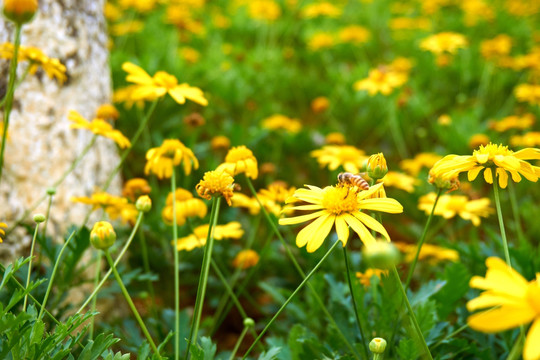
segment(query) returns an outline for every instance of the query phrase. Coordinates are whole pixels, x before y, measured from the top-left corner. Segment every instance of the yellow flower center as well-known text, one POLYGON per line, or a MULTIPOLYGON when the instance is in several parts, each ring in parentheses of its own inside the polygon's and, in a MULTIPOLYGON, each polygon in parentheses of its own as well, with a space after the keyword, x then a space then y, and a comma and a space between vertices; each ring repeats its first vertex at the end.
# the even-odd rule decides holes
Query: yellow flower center
POLYGON ((230 150, 227 155, 225 161, 228 163, 234 163, 254 157, 252 151, 250 150, 244 146, 238 146, 240 147, 235 147, 230 150))
POLYGON ((167 73, 163 71, 159 71, 154 75, 153 79, 156 85, 164 87, 168 89, 171 89, 179 84, 177 80, 174 76, 167 73))
POLYGON ((323 207, 328 211, 334 214, 339 215, 345 213, 352 213, 358 211, 358 207, 357 194, 352 188, 344 186, 346 187, 327 187, 324 191, 322 202, 323 207))
POLYGON ((507 146, 493 144, 491 143, 485 146, 481 145, 478 150, 473 151, 473 155, 479 163, 483 164, 488 167, 493 165, 493 161, 496 156, 509 156, 513 155, 513 151, 509 150, 507 146))
POLYGON ((539 316, 540 314, 540 287, 537 281, 533 281, 528 285, 526 297, 528 301, 531 306, 536 312, 539 316))

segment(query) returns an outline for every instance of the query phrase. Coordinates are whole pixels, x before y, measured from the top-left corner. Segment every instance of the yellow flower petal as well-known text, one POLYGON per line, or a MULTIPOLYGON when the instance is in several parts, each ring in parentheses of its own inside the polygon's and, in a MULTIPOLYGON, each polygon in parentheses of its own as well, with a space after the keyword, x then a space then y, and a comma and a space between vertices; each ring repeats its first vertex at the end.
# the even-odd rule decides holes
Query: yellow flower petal
POLYGON ((343 216, 345 220, 352 229, 357 233, 364 245, 368 245, 373 243, 376 241, 375 239, 363 224, 358 219, 353 216, 349 214, 344 214, 343 216))
POLYGON ((472 168, 468 173, 468 181, 474 181, 478 175, 479 173, 484 167, 480 166, 479 166, 472 168))
POLYGON ((402 213, 403 209, 402 205, 396 200, 391 198, 376 198, 374 199, 366 199, 359 202, 359 209, 379 211, 389 213, 402 213))
POLYGON ((505 170, 501 168, 497 168, 496 171, 497 174, 499 178, 499 186, 503 189, 507 187, 508 181, 508 175, 505 170))
POLYGON ((390 241, 390 237, 385 229, 378 221, 374 219, 370 216, 366 214, 361 212, 358 212, 353 214, 353 215, 369 228, 379 233, 385 237, 388 241, 390 241))
POLYGON ((323 219, 322 223, 309 241, 307 245, 307 252, 311 253, 315 251, 320 247, 331 230, 336 216, 335 215, 331 215, 326 217, 320 217, 323 219))
POLYGON ((349 229, 347 224, 343 217, 344 216, 336 216, 335 222, 336 226, 336 230, 338 237, 338 238, 341 242, 342 240, 343 246, 345 246, 348 240, 349 236, 349 229))
POLYGON ((499 308, 489 310, 470 316, 467 321, 470 327, 475 330, 489 333, 502 331, 514 328, 521 325, 531 322, 536 317, 536 312, 528 306, 524 305, 519 307, 513 306, 503 306, 499 308))
POLYGON ((493 182, 492 172, 490 168, 486 168, 484 172, 484 178, 487 183, 492 184, 493 182))
POLYGON ((524 360, 535 360, 540 359, 540 318, 537 318, 533 323, 530 328, 527 335, 524 347, 523 356, 524 360))
POLYGON ((287 225, 296 224, 311 220, 325 214, 325 211, 319 211, 309 214, 307 214, 294 217, 287 218, 283 218, 279 219, 279 224, 282 225, 287 225))

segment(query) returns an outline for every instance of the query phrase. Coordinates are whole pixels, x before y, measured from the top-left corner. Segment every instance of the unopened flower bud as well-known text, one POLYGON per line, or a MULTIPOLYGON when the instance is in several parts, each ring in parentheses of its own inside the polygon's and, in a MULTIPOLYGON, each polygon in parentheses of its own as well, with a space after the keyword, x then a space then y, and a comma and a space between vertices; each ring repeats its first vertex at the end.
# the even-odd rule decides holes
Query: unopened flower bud
POLYGON ((137 200, 135 204, 135 206, 137 210, 142 212, 146 212, 150 211, 152 206, 152 202, 149 196, 147 195, 141 195, 137 200))
POLYGON ((111 247, 114 243, 116 239, 116 234, 112 226, 109 222, 105 221, 100 221, 95 224, 90 234, 90 240, 93 246, 98 249, 105 250, 111 247))
POLYGON ((367 162, 367 168, 366 168, 368 176, 376 181, 377 180, 382 178, 388 173, 388 169, 386 161, 382 153, 378 153, 370 156, 367 162))
POLYGON ((460 186, 460 182, 457 176, 456 176, 452 178, 446 178, 443 176, 436 176, 433 171, 430 171, 429 174, 428 178, 428 182, 432 184, 439 189, 446 190, 447 193, 457 190, 460 186))
POLYGON ((368 245, 363 248, 363 254, 366 260, 370 267, 380 269, 386 270, 391 268, 397 264, 399 260, 400 254, 398 250, 392 243, 385 241, 375 241, 377 242, 368 245))
POLYGON ((387 343, 385 339, 377 337, 372 340, 369 344, 369 348, 372 353, 376 354, 380 354, 384 353, 385 349, 386 349, 387 343))
POLYGON ((35 214, 33 217, 34 222, 39 223, 41 223, 45 221, 46 219, 45 215, 41 214, 35 214))
POLYGON ((4 0, 3 12, 6 17, 7 18, 12 21, 19 25, 21 25, 28 22, 32 19, 36 12, 38 7, 38 0, 4 0))
POLYGON ((52 187, 48 188, 46 191, 47 195, 52 196, 56 194, 56 188, 52 187))
POLYGON ((246 317, 248 318, 245 318, 243 322, 244 326, 244 327, 249 328, 250 328, 254 327, 255 323, 255 322, 252 318, 246 317))

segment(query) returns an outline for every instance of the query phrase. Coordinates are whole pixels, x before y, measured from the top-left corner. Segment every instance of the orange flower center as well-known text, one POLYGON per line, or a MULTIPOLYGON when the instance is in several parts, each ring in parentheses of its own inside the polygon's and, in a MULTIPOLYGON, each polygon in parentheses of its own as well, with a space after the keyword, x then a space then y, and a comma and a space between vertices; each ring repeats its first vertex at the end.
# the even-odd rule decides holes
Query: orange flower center
POLYGON ((322 202, 323 207, 328 211, 334 214, 339 215, 345 213, 352 213, 358 211, 358 207, 357 194, 354 190, 348 187, 327 187, 324 191, 322 202))

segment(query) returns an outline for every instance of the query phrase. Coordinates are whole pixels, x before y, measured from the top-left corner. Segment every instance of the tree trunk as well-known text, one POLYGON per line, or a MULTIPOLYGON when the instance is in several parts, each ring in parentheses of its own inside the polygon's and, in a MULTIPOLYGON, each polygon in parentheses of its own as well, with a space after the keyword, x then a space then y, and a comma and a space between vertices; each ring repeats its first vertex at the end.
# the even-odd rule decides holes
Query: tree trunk
MULTIPOLYGON (((111 78, 108 63, 107 34, 103 12, 104 0, 39 0, 39 9, 35 18, 23 28, 21 45, 39 47, 47 56, 58 59, 67 67, 67 80, 63 85, 40 70, 34 75, 29 74, 15 92, 14 100, 5 152, 4 169, 0 185, 0 222, 6 222, 9 227, 57 181, 91 140, 93 134, 86 130, 72 130, 67 115, 70 110, 76 110, 88 120, 93 119, 98 106, 111 101, 111 78)), ((80 225, 89 207, 71 202, 70 198, 74 196, 87 196, 99 188, 119 161, 115 144, 109 139, 98 137, 97 141, 82 161, 57 189, 51 210, 48 232, 57 236, 63 236, 67 227, 72 224, 80 225)), ((25 254, 31 237, 19 227, 5 238, 0 247, 0 261, 25 254)), ((0 17, 0 43, 13 40, 14 26, 0 17)), ((8 61, 0 60, 0 93, 4 93, 7 82, 8 61)), ((48 201, 44 201, 25 221, 33 225, 32 214, 46 212, 48 201)), ((108 190, 112 193, 119 193, 120 181, 117 177, 108 190)), ((24 63, 18 67, 18 75, 22 76, 26 67, 24 63)))

